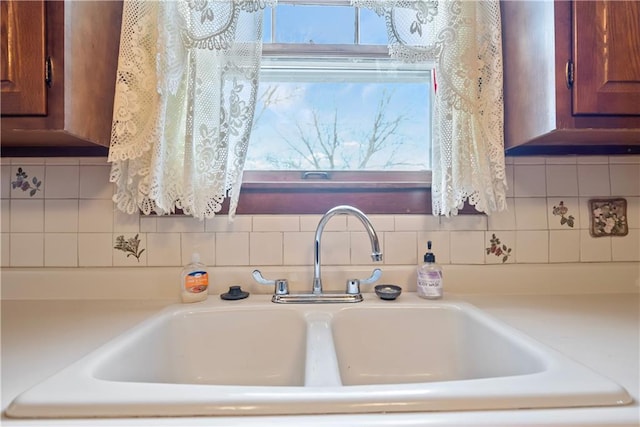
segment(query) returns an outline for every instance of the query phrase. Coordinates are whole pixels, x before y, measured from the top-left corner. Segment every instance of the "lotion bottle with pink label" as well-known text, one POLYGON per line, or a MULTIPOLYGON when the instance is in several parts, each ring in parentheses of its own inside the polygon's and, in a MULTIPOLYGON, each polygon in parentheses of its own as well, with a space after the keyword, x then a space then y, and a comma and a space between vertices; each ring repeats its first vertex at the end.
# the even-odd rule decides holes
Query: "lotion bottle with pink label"
POLYGON ((423 264, 417 268, 417 292, 418 296, 428 299, 440 299, 443 295, 443 276, 441 267, 436 262, 435 254, 431 250, 432 242, 428 240, 427 247, 427 251, 424 256, 424 264, 423 264))

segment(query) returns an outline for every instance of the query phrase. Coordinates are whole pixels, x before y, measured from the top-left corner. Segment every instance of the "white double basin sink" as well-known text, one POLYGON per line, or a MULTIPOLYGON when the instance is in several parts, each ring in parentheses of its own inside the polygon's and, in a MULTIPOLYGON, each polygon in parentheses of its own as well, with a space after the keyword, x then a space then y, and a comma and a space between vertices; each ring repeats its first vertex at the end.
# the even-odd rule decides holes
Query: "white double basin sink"
POLYGON ((373 294, 365 294, 365 301, 357 304, 272 304, 267 295, 252 296, 248 299, 230 302, 211 297, 208 301, 187 305, 172 305, 19 396, 7 410, 8 417, 100 417, 241 415, 444 411, 622 405, 632 402, 627 392, 619 385, 495 319, 467 303, 455 301, 427 301, 407 292, 394 301, 381 301, 373 294))

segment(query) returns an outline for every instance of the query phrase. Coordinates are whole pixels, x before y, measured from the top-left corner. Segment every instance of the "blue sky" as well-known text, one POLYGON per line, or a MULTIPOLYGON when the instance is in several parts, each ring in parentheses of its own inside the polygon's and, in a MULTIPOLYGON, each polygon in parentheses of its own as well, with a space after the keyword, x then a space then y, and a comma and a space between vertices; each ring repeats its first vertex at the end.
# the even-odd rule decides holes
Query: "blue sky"
MULTIPOLYGON (((355 163, 355 159, 361 154, 373 127, 373 121, 384 93, 392 94, 385 118, 387 122, 402 115, 402 124, 389 140, 389 145, 374 156, 368 164, 376 169, 389 168, 388 162, 404 164, 411 163, 413 167, 397 166, 399 170, 412 170, 428 168, 429 155, 427 142, 429 138, 428 115, 429 82, 419 83, 397 83, 391 78, 386 81, 349 82, 348 77, 342 82, 296 82, 294 74, 277 82, 261 82, 259 90, 263 91, 273 85, 277 85, 277 102, 262 112, 264 105, 259 104, 255 112, 259 117, 255 125, 250 143, 246 169, 270 169, 274 166, 273 158, 281 159, 296 156, 288 144, 299 143, 302 135, 316 141, 315 136, 318 130, 313 124, 314 113, 320 120, 319 130, 322 134, 333 125, 334 113, 338 113, 338 131, 341 147, 335 159, 338 168, 351 169, 355 163), (399 143, 403 143, 402 150, 396 149, 399 143)), ((277 14, 277 42, 307 43, 311 40, 315 43, 354 44, 354 9, 350 7, 298 6, 280 5, 277 14)), ((361 14, 361 44, 373 43, 387 45, 385 22, 371 11, 363 10, 361 14)), ((265 40, 270 40, 270 25, 266 25, 265 40)), ((312 169, 311 164, 300 160, 303 169, 312 169)))

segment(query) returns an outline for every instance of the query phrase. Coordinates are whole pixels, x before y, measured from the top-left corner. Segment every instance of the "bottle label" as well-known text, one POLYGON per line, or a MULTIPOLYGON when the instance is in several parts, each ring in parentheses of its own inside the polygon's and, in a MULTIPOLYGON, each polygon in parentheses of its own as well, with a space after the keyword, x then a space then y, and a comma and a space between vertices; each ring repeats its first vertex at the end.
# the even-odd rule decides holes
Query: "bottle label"
POLYGON ((438 297, 442 296, 442 275, 438 272, 430 272, 418 274, 417 287, 417 292, 419 296, 426 297, 438 297))
POLYGON ((195 271, 186 275, 185 280, 185 291, 193 293, 200 293, 207 290, 208 286, 208 276, 207 272, 203 271, 195 271))

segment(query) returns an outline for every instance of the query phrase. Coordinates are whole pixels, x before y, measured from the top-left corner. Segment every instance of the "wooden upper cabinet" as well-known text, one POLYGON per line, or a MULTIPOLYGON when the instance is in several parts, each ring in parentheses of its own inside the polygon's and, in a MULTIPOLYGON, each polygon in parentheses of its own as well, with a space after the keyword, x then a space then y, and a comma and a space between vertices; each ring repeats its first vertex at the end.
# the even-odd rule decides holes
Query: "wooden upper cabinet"
POLYGON ((574 114, 619 115, 640 115, 640 1, 584 1, 574 3, 573 8, 574 34, 574 75, 573 108, 574 114))
POLYGON ((21 2, 10 0, 0 0, 1 48, 1 106, 3 115, 46 115, 46 98, 45 75, 46 50, 45 44, 46 34, 45 6, 44 1, 35 1, 21 2), (20 23, 29 23, 28 27, 20 23))
POLYGON ((592 154, 640 153, 640 1, 529 1, 507 0, 501 2, 503 35, 505 124, 505 147, 508 154, 592 154))
POLYGON ((32 0, 1 0, 2 14, 2 106, 1 141, 2 155, 104 154, 109 146, 122 13, 122 1, 32 0))

